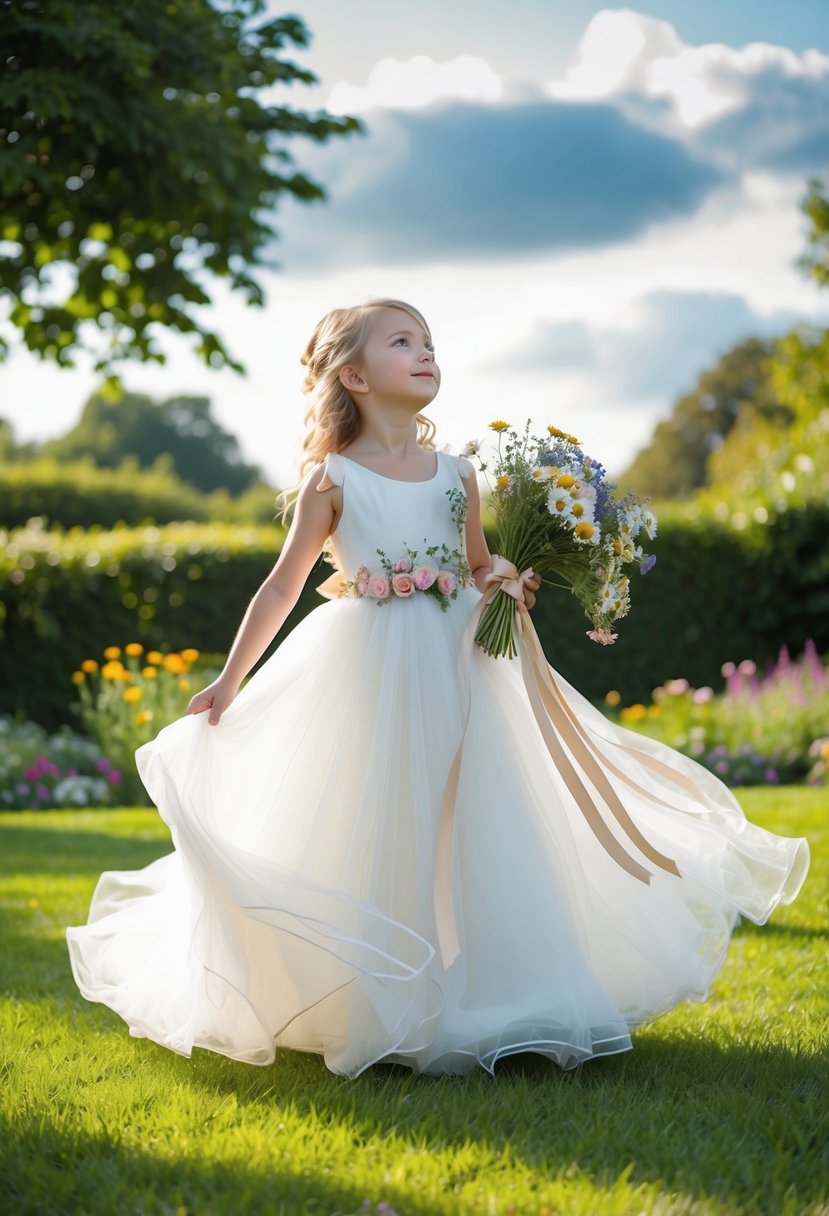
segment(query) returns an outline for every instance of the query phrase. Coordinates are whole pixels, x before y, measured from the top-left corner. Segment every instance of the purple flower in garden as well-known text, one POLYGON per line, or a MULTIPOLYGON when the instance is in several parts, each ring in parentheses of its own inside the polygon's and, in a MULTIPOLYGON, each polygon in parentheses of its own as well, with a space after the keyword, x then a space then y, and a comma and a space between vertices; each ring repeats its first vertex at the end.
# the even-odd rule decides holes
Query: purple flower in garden
POLYGON ((775 768, 771 767, 767 767, 765 771, 765 779, 768 784, 777 784, 779 780, 778 774, 775 768))
POLYGON ((67 776, 72 777, 79 775, 79 770, 75 768, 69 768, 67 771, 67 776))
POLYGON ((656 555, 651 554, 640 564, 639 569, 640 574, 643 575, 647 574, 653 567, 656 563, 656 555))
POLYGON ((45 786, 41 784, 38 784, 35 791, 37 797, 44 800, 48 798, 50 793, 49 789, 45 786))
POLYGON ((115 784, 120 783, 122 779, 122 775, 118 770, 112 769, 107 775, 107 779, 110 783, 115 784))
POLYGON ((30 767, 25 770, 23 774, 27 781, 37 781, 40 775, 40 770, 36 767, 30 767))
POLYGON ((96 767, 98 771, 104 773, 109 770, 111 766, 109 760, 104 757, 100 757, 96 763, 96 767))
POLYGON ((30 785, 23 783, 18 783, 15 787, 16 793, 20 796, 28 796, 30 793, 30 785))
POLYGON ((722 775, 726 774, 728 771, 728 764, 726 760, 718 760, 714 767, 716 772, 722 775))

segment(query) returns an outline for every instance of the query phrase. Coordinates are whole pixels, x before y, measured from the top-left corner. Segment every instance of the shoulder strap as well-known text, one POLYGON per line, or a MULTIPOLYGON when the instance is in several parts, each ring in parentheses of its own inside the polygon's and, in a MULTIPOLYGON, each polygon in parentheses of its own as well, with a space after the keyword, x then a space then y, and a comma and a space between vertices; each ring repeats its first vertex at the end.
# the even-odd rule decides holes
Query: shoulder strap
POLYGON ((326 455, 322 463, 324 467, 323 475, 316 487, 316 491, 323 491, 343 484, 344 474, 344 461, 340 454, 332 452, 326 455))

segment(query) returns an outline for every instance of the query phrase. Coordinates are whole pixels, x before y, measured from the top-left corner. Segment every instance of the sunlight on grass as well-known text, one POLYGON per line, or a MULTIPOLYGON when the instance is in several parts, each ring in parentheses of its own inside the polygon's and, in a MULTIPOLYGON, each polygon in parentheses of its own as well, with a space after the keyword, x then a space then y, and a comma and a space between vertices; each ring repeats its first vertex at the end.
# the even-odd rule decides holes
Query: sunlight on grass
POLYGON ((6 1212, 138 1212, 194 1216, 248 1213, 373 1216, 383 1202, 398 1216, 565 1214, 571 1216, 770 1214, 817 1216, 829 1212, 829 1099, 826 1056, 829 851, 825 790, 760 788, 738 792, 749 816, 770 830, 809 837, 814 865, 797 903, 778 910, 767 927, 740 924, 725 965, 704 1005, 684 1005, 636 1034, 634 1052, 594 1061, 567 1075, 539 1057, 507 1059, 495 1076, 429 1078, 377 1067, 352 1082, 329 1073, 320 1057, 283 1051, 264 1069, 196 1049, 190 1060, 131 1036, 117 1015, 80 997, 71 975, 63 928, 85 921, 92 889, 102 869, 137 869, 171 849, 167 829, 153 810, 7 813, 0 815, 2 872, 0 982, 2 1070, 0 1173, 6 1212))

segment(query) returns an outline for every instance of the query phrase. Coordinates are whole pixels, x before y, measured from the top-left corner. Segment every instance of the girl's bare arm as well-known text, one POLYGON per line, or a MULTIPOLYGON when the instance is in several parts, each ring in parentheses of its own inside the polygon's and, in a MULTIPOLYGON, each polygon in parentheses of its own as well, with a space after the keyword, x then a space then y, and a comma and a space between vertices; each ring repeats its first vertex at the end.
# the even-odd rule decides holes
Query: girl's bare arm
POLYGON ((323 475, 323 466, 311 472, 300 490, 292 522, 280 555, 273 569, 254 595, 239 626, 223 669, 216 681, 195 695, 189 703, 187 714, 210 711, 208 722, 214 726, 235 696, 242 681, 269 645, 296 603, 303 586, 319 556, 323 545, 332 530, 336 516, 334 497, 338 487, 317 493, 316 486, 323 475))

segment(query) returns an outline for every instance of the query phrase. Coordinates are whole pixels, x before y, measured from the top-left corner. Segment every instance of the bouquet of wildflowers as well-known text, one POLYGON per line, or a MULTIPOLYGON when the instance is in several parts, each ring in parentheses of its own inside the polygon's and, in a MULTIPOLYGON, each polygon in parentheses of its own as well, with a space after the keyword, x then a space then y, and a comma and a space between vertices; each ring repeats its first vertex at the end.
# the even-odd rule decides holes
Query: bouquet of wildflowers
MULTIPOLYGON (((549 425, 544 439, 531 435, 529 420, 521 435, 505 421, 494 421, 489 427, 498 434, 497 454, 494 459, 492 492, 499 554, 520 571, 530 568, 545 582, 567 588, 580 600, 593 627, 586 636, 605 646, 617 638, 612 626, 630 611, 630 583, 625 567, 636 566, 645 575, 657 559, 644 551, 638 539, 642 533, 650 540, 656 535, 656 519, 643 500, 631 494, 616 499, 602 464, 583 453, 577 438, 549 425)), ((517 600, 499 586, 484 608, 475 640, 491 656, 516 655, 513 630, 517 600)), ((481 458, 481 445, 476 440, 466 445, 462 455, 476 458, 485 477, 491 465, 481 458)))

